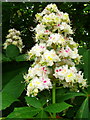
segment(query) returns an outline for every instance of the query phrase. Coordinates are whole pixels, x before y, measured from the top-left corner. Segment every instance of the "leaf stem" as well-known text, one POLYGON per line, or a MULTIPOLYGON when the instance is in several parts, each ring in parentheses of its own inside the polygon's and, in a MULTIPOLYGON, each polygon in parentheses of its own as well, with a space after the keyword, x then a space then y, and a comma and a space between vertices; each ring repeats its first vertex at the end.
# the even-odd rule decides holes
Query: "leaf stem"
MULTIPOLYGON (((56 98, 55 100, 56 94, 55 96, 56 90, 56 84, 57 83, 53 82, 52 95, 52 104, 56 103, 56 98)), ((53 113, 53 118, 56 118, 56 113, 53 113)))

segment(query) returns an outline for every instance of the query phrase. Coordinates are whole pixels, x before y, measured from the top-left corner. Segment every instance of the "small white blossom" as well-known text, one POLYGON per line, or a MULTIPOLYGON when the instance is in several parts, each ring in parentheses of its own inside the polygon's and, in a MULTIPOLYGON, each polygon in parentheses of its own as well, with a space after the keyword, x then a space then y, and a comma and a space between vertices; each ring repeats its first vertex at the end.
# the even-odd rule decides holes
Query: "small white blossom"
POLYGON ((46 44, 42 43, 38 44, 37 44, 33 47, 32 48, 30 51, 28 51, 27 55, 28 53, 28 59, 29 59, 34 55, 38 57, 40 57, 42 54, 46 49, 46 44))
POLYGON ((57 56, 54 50, 48 51, 50 50, 46 50, 42 56, 42 60, 40 61, 47 62, 48 67, 49 66, 52 66, 54 63, 55 62, 61 61, 60 60, 58 56, 57 56))
POLYGON ((52 85, 49 78, 47 77, 43 78, 45 77, 41 77, 37 78, 39 77, 34 77, 30 82, 27 87, 27 94, 28 96, 32 95, 36 96, 38 92, 44 90, 44 89, 48 89, 52 88, 52 85))
POLYGON ((60 30, 63 30, 65 33, 65 35, 69 34, 73 34, 73 32, 70 26, 70 24, 69 26, 66 22, 62 22, 62 24, 60 26, 60 30))
POLYGON ((53 43, 57 45, 60 44, 64 44, 65 42, 65 40, 63 36, 57 33, 53 34, 51 34, 47 42, 47 46, 49 46, 53 43))
POLYGON ((57 79, 58 77, 61 82, 61 84, 65 85, 65 87, 69 87, 72 88, 70 87, 74 85, 75 87, 76 83, 81 84, 80 87, 83 87, 81 86, 86 87, 86 81, 87 80, 83 79, 83 73, 82 75, 80 70, 79 73, 75 67, 72 67, 68 68, 68 65, 64 65, 60 67, 56 67, 55 69, 55 73, 53 74, 57 79))
POLYGON ((41 76, 45 76, 49 74, 50 74, 50 70, 45 66, 42 66, 38 64, 37 63, 34 67, 30 67, 28 70, 28 74, 24 75, 24 77, 26 80, 27 81, 30 79, 35 77, 36 76, 40 77, 41 76))
POLYGON ((4 44, 3 45, 4 47, 2 48, 6 49, 8 45, 12 44, 18 47, 21 53, 22 51, 23 46, 24 48, 23 43, 21 37, 18 35, 20 35, 20 31, 17 31, 17 30, 13 28, 14 29, 10 29, 8 32, 10 33, 5 37, 7 38, 4 44))

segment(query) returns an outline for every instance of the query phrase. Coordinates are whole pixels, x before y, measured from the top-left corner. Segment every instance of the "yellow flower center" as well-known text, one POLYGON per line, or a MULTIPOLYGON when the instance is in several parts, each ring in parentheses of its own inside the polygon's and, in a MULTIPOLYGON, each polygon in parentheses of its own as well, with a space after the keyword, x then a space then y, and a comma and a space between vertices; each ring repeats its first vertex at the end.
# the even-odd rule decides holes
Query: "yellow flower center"
POLYGON ((36 84, 40 84, 40 82, 36 81, 36 84))
POLYGON ((68 19, 68 15, 66 14, 63 16, 67 19, 68 19))
POLYGON ((72 77, 73 75, 71 72, 68 76, 67 74, 67 77, 72 77))
POLYGON ((53 60, 52 59, 49 55, 48 58, 49 60, 53 60))
POLYGON ((32 83, 30 83, 29 86, 32 86, 32 83))
POLYGON ((63 38, 60 40, 65 41, 63 38))

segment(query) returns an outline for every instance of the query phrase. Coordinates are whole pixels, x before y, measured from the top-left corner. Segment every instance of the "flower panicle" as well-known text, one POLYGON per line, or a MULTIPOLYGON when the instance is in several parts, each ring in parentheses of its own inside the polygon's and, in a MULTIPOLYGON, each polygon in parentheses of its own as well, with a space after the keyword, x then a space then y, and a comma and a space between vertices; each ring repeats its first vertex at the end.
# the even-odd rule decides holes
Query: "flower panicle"
POLYGON ((35 16, 38 23, 36 27, 33 29, 35 32, 35 38, 36 44, 27 52, 28 56, 28 60, 30 60, 33 58, 34 58, 34 62, 32 66, 29 68, 28 72, 24 77, 25 80, 28 81, 27 84, 27 95, 30 96, 37 96, 38 92, 42 91, 46 89, 52 89, 53 85, 53 80, 58 81, 58 85, 62 86, 64 88, 68 88, 71 90, 78 91, 80 87, 81 88, 83 89, 88 86, 87 85, 86 78, 85 80, 82 72, 77 70, 75 66, 77 64, 79 64, 81 56, 78 52, 78 46, 79 44, 75 42, 71 36, 73 33, 73 32, 70 22, 69 15, 68 13, 64 13, 58 10, 56 4, 48 4, 45 8, 41 13, 37 13, 35 16))

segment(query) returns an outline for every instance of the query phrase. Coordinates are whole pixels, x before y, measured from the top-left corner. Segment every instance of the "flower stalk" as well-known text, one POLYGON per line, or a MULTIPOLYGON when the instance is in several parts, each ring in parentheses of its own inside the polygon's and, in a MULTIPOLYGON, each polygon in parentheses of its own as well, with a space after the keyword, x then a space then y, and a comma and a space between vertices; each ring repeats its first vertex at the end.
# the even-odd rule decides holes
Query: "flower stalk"
MULTIPOLYGON (((55 104, 56 102, 56 84, 57 83, 53 82, 52 95, 52 104, 55 104)), ((53 118, 56 118, 56 113, 53 113, 53 118)))

